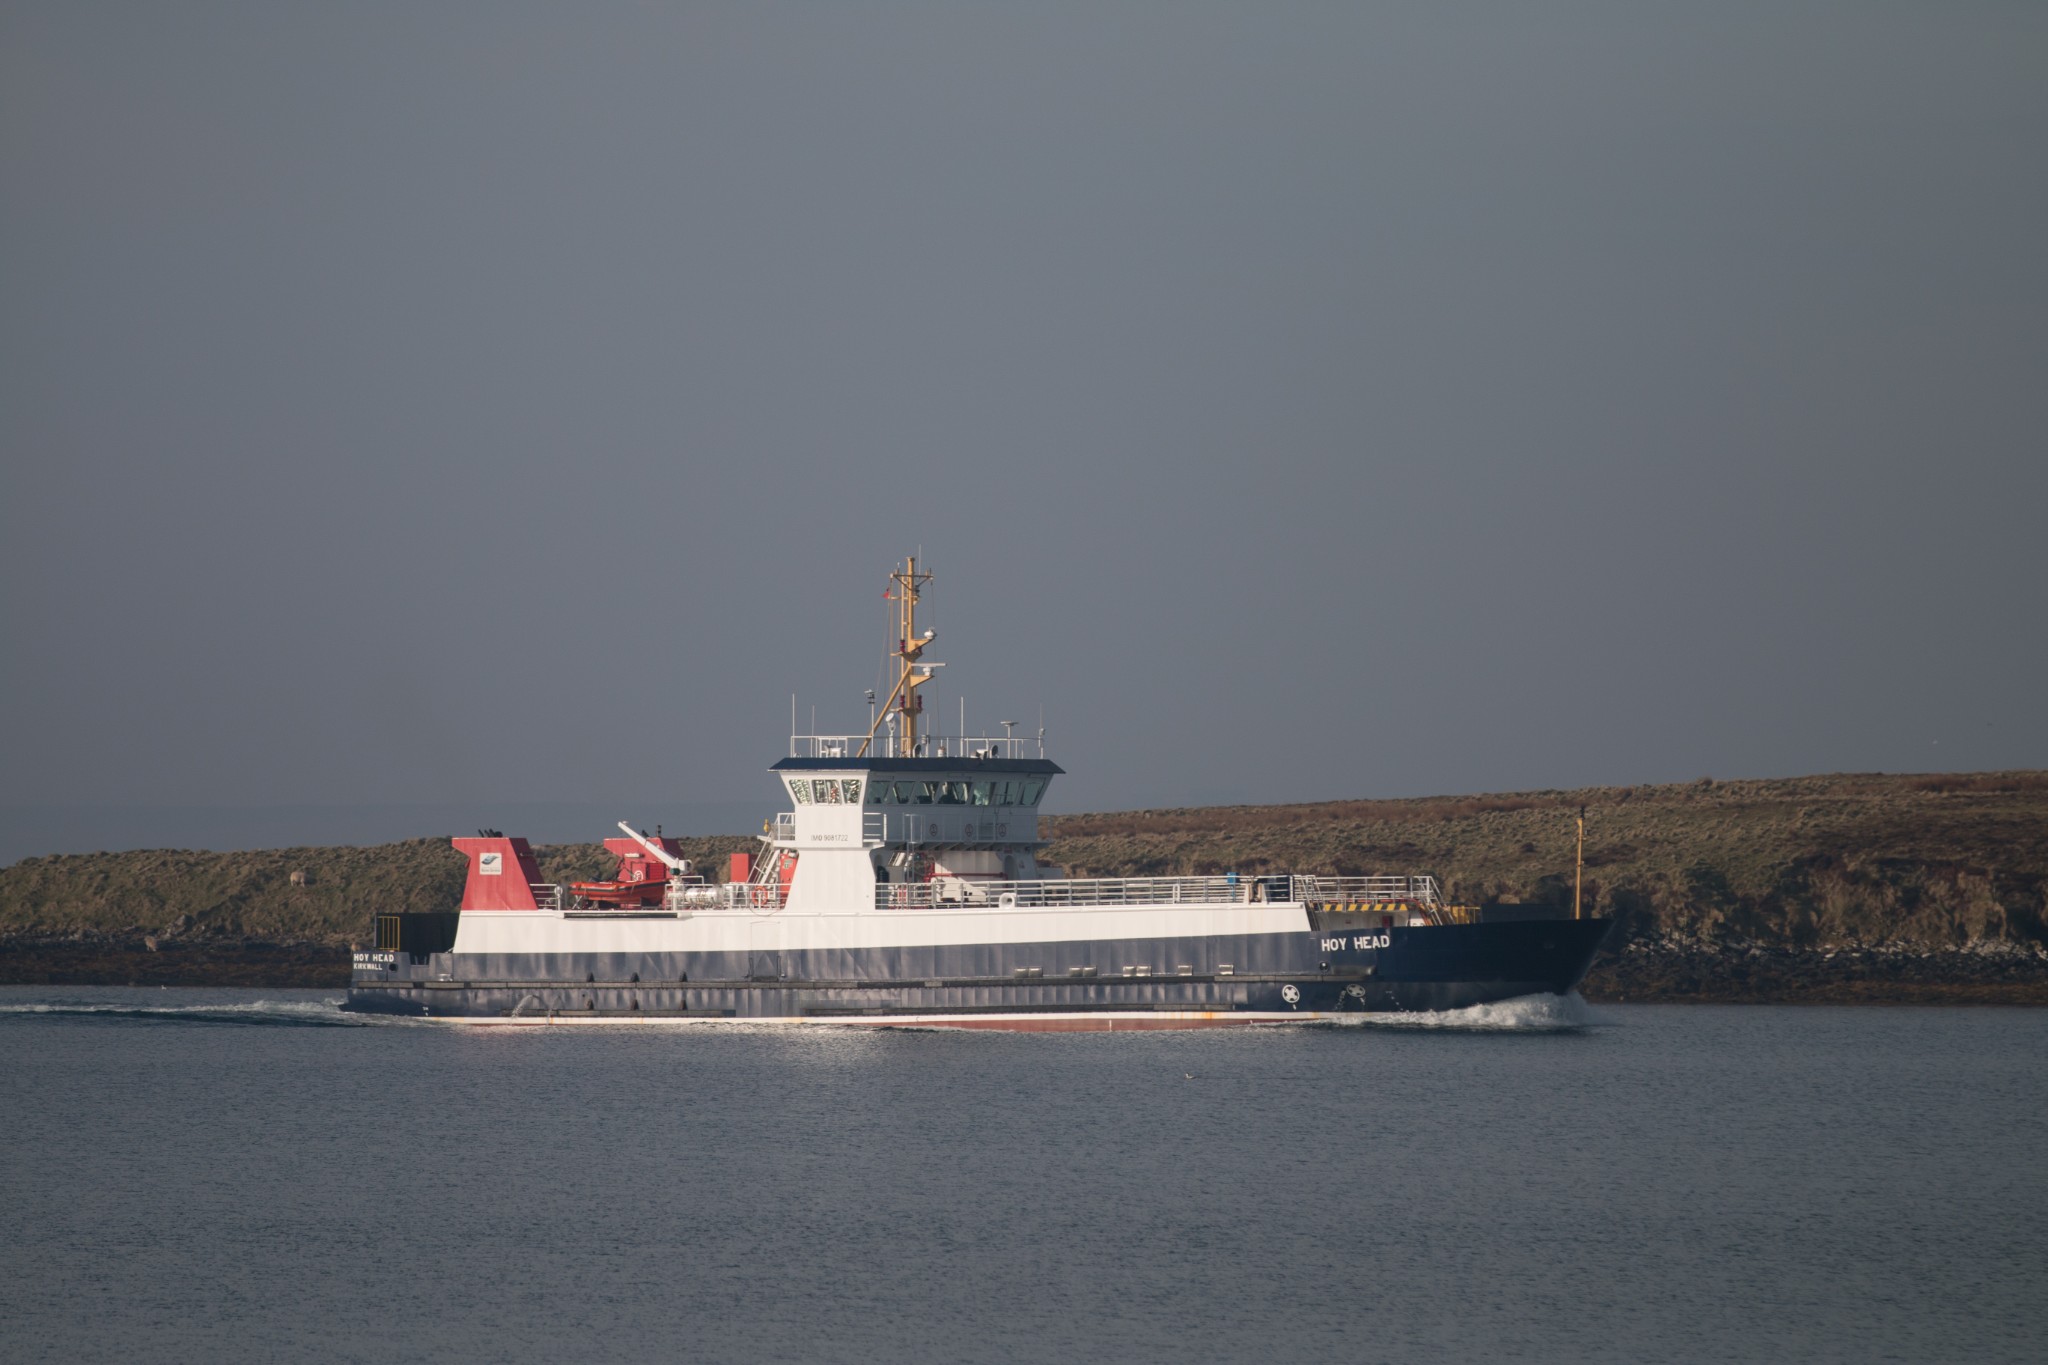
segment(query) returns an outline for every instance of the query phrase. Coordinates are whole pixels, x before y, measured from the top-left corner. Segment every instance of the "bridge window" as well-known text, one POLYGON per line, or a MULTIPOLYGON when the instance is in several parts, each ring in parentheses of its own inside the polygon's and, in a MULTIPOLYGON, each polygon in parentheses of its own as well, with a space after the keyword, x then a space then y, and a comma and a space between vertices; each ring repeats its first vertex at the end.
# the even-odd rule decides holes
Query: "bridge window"
POLYGON ((985 807, 992 804, 992 795, 991 788, 993 784, 988 781, 976 781, 971 786, 971 795, 972 805, 985 807))
POLYGON ((892 791, 890 784, 885 782, 870 782, 868 792, 868 804, 880 805, 888 803, 891 799, 892 791))
POLYGON ((931 804, 930 784, 911 782, 898 782, 894 784, 897 803, 905 805, 918 804, 931 804))
POLYGON ((862 784, 862 779, 842 779, 840 784, 844 794, 844 801, 851 804, 858 804, 861 798, 862 784))
POLYGON ((1045 785, 1044 780, 1033 780, 1026 783, 1022 804, 1029 805, 1037 805, 1045 785))
POLYGON ((794 801, 800 805, 809 804, 811 799, 808 780, 800 779, 788 779, 788 786, 794 801))
POLYGON ((838 782, 831 779, 812 779, 813 799, 818 804, 839 803, 841 799, 838 782))

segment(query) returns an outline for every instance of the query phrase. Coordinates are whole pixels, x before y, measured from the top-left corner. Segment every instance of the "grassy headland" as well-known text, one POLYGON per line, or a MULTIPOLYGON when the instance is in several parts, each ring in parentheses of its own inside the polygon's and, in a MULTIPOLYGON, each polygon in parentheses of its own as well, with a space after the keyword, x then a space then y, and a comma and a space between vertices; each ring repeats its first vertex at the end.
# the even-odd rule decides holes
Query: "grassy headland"
POLYGON ((1129 875, 1294 869, 1339 873, 1432 872, 1454 903, 1571 902, 1574 815, 1587 810, 1585 898, 1590 912, 1617 917, 1626 937, 1754 941, 1789 947, 1858 943, 1947 950, 1987 942, 2043 944, 2048 901, 2048 772, 1926 776, 1849 775, 1378 801, 1154 811, 1065 817, 1052 822, 1053 858, 1079 875, 1129 875))
MULTIPOLYGON (((1618 923, 1586 992, 1595 999, 2048 1000, 2048 772, 1955 775, 1850 775, 1297 805, 1160 810, 1048 818, 1046 859, 1082 876, 1193 874, 1220 871, 1433 872, 1453 901, 1570 903, 1573 815, 1588 810, 1585 894, 1589 909, 1618 923)), ((31 858, 0 870, 0 981, 240 979, 325 985, 345 980, 346 947, 365 938, 375 912, 450 908, 459 898, 465 862, 441 839, 387 845, 232 853, 166 851, 31 858)), ((597 844, 537 848, 547 880, 602 876, 612 863, 597 844)), ((752 838, 686 840, 689 856, 711 869, 752 838)))
POLYGON ((1078 874, 1127 875, 1297 869, 1353 874, 1428 870, 1458 903, 1537 902, 1567 908, 1572 896, 1574 815, 1587 809, 1585 904, 1618 923, 1584 989, 1589 998, 1678 1001, 1908 1001, 2048 1004, 2048 772, 2002 772, 1946 775, 1850 775, 1279 806, 1163 810, 1068 817, 1052 822, 1053 857, 1078 874))

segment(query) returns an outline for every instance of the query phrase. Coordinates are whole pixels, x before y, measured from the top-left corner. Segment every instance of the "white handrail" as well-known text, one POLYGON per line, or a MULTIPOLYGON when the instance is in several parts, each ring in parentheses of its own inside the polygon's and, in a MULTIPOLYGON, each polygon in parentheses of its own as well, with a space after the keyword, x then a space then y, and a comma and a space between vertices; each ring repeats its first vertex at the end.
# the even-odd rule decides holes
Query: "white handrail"
MULTIPOLYGON (((1310 904, 1406 904, 1434 913, 1441 904, 1435 879, 1428 876, 1333 877, 1309 875, 1225 876, 1063 879, 1016 881, 941 876, 922 883, 879 883, 874 890, 874 908, 882 910, 1092 909, 1113 907, 1274 903, 1310 904)), ((767 912, 783 910, 788 899, 781 881, 712 884, 693 879, 668 882, 662 907, 679 915, 704 910, 767 912)), ((561 913, 569 900, 562 885, 531 884, 536 903, 540 910, 561 913)))
POLYGON ((944 877, 921 883, 886 883, 876 887, 875 904, 880 909, 912 909, 986 907, 1019 908, 1279 902, 1300 903, 1404 903, 1432 909, 1439 899, 1433 876, 1328 877, 1293 875, 1246 876, 1227 874, 1210 876, 1007 881, 944 877))
POLYGON ((717 884, 694 884, 670 882, 664 901, 664 908, 680 914, 701 910, 746 910, 757 912, 780 910, 786 903, 784 888, 779 882, 733 882, 717 884))
MULTIPOLYGON (((880 735, 869 751, 870 758, 893 757, 956 758, 967 764, 982 758, 1014 759, 1043 756, 1042 752, 1026 752, 1039 748, 1037 736, 975 736, 919 734, 914 754, 886 752, 889 743, 880 735)), ((791 733, 788 758, 847 758, 857 756, 866 734, 801 734, 791 733)))
POLYGON ((1432 875, 1341 877, 1317 875, 1297 875, 1293 878, 1297 898, 1306 902, 1408 902, 1429 906, 1437 904, 1440 899, 1437 885, 1432 875))

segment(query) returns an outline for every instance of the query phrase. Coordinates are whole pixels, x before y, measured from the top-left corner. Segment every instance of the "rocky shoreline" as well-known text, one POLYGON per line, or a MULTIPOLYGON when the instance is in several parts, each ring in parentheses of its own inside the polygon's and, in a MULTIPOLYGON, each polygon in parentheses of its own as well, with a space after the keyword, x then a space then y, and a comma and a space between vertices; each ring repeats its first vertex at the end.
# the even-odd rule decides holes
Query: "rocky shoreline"
POLYGON ((1953 950, 1856 945, 1795 949, 1750 942, 1709 942, 1656 939, 1636 940, 1603 950, 1582 988, 1585 998, 1596 1003, 1982 1004, 2048 1005, 2048 953, 2032 945, 1984 943, 1953 950))
POLYGON ((320 943, 251 941, 223 938, 185 938, 164 940, 78 934, 62 937, 0 936, 0 985, 155 986, 347 989, 350 974, 350 949, 320 943))
MULTIPOLYGON (((1721 943, 1665 939, 1632 941, 1602 951, 1582 990, 1592 1003, 1959 1004, 2048 1005, 2048 952, 2029 946, 1990 944, 1945 951, 1863 946, 1793 949, 1748 942, 1721 943)), ((180 936, 168 939, 77 933, 64 936, 0 936, 0 985, 251 987, 346 989, 349 976, 349 949, 331 944, 180 936)))

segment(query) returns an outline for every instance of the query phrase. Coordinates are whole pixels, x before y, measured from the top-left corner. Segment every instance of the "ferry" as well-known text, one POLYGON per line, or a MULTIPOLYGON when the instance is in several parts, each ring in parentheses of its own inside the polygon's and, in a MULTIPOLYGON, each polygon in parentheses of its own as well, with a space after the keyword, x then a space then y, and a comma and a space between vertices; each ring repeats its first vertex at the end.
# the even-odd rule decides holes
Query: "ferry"
POLYGON ((1577 987, 1610 921, 1450 905, 1430 875, 1335 876, 1316 873, 1077 879, 1042 861, 1041 805, 1062 769, 1045 756, 1043 737, 941 735, 925 724, 924 692, 943 665, 928 657, 937 635, 918 623, 918 606, 933 576, 912 556, 890 575, 896 684, 861 735, 793 734, 774 772, 790 807, 765 822, 757 851, 733 853, 718 878, 690 865, 677 840, 621 822, 622 837, 604 841, 618 868, 604 881, 545 884, 528 841, 492 829, 451 841, 469 862, 458 910, 374 916, 374 947, 355 951, 345 1010, 491 1026, 738 1022, 1037 1030, 1118 1030, 1331 1022, 1369 1013, 1443 1011, 1577 987))

